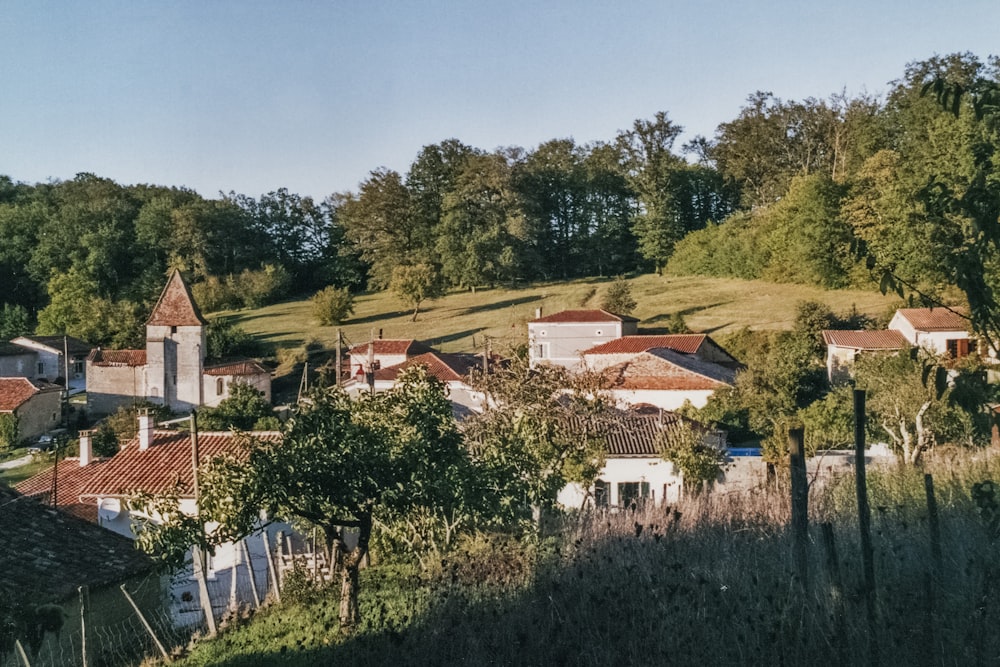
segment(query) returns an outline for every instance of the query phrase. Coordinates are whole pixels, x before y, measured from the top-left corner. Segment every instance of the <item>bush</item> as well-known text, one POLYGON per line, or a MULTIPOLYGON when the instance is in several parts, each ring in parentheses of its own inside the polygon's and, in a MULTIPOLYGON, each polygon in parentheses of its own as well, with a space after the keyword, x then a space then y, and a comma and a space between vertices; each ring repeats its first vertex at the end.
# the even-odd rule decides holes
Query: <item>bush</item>
POLYGON ((8 451, 16 448, 19 441, 19 426, 17 417, 12 414, 0 414, 0 452, 8 451))
POLYGON ((631 293, 631 288, 628 282, 623 276, 618 276, 608 287, 601 302, 601 308, 606 311, 617 314, 628 315, 634 310, 637 304, 631 293))
POLYGON ((319 291, 311 298, 312 306, 312 314, 322 326, 338 325, 349 318, 354 311, 354 297, 347 288, 338 288, 329 286, 319 291))
POLYGON ((256 338, 234 323, 230 319, 219 317, 210 321, 207 330, 207 357, 214 359, 236 356, 256 357, 262 354, 261 346, 256 338))

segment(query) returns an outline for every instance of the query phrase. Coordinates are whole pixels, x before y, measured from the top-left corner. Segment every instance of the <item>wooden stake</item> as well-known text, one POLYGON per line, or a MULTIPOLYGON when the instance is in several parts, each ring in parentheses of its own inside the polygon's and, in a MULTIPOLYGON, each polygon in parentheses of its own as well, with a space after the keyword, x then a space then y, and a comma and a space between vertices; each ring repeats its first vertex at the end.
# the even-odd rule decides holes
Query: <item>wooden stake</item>
POLYGON ((124 584, 121 584, 120 589, 132 607, 140 621, 154 642, 164 659, 168 663, 172 663, 172 659, 135 602, 127 591, 124 584))
POLYGON ((261 532, 262 539, 265 549, 265 554, 268 571, 275 597, 275 601, 280 602, 280 588, 278 576, 274 563, 268 536, 266 529, 261 532))
POLYGON ((81 649, 82 667, 88 667, 89 664, 88 657, 86 619, 87 613, 87 586, 79 586, 78 590, 80 601, 80 614, 81 636, 81 649))
POLYGON ((22 661, 25 667, 32 667, 25 652, 19 640, 15 640, 15 647, 18 655, 22 661))
POLYGON ((793 539, 793 555, 800 586, 807 591, 809 587, 808 542, 808 483, 806 471, 804 448, 804 429, 800 427, 788 430, 788 441, 790 456, 791 498, 791 523, 793 539))
POLYGON ((871 533, 871 512, 867 492, 865 461, 866 396, 865 391, 855 389, 854 393, 856 492, 858 505, 858 515, 864 577, 864 590, 868 623, 870 664, 879 665, 876 611, 874 561, 871 533))
POLYGON ((248 544, 245 538, 239 542, 244 554, 248 572, 248 577, 250 584, 255 607, 255 609, 259 609, 261 603, 257 588, 257 584, 255 574, 248 544))

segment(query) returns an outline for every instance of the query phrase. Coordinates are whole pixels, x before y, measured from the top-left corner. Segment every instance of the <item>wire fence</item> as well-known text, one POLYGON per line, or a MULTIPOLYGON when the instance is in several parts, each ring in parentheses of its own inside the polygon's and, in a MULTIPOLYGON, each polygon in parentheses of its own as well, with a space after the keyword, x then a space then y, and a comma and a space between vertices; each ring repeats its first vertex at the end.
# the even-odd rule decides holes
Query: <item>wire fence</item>
MULTIPOLYGON (((79 599, 62 604, 64 622, 58 632, 46 632, 39 644, 33 646, 20 639, 23 656, 18 649, 0 656, 0 667, 128 667, 140 664, 146 656, 178 655, 194 640, 210 633, 199 581, 191 564, 187 568, 171 575, 151 575, 103 590, 90 592, 83 588, 79 599)), ((322 548, 317 549, 315 540, 278 532, 270 538, 256 536, 219 551, 209 560, 204 585, 212 610, 213 626, 225 625, 228 616, 247 614, 279 595, 286 571, 297 566, 320 576, 329 576, 322 548)))

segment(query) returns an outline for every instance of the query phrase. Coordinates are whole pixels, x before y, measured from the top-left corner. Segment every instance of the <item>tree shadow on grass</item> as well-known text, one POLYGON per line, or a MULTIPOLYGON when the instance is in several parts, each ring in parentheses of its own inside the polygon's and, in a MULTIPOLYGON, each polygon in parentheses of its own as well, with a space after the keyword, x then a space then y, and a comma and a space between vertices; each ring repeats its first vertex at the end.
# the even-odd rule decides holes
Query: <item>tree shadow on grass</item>
POLYGON ((468 315, 499 310, 537 301, 542 300, 542 295, 534 295, 521 297, 490 303, 486 303, 468 308, 463 311, 462 315, 468 315))
POLYGON ((465 338, 474 336, 485 330, 484 328, 480 327, 481 328, 470 329, 440 337, 424 341, 425 342, 432 347, 456 341, 465 338))

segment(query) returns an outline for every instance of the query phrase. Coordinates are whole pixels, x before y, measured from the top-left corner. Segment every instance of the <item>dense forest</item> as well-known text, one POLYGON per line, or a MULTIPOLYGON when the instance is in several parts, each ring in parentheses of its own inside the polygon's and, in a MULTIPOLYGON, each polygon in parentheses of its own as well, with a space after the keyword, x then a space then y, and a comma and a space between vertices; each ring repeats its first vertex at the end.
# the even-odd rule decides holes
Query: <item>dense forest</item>
POLYGON ((1000 183, 992 158, 1000 143, 995 123, 985 122, 975 95, 965 95, 948 114, 924 85, 937 79, 968 90, 1000 82, 1000 59, 956 54, 910 63, 884 96, 834 94, 825 99, 783 100, 766 91, 751 94, 735 119, 720 124, 714 136, 676 145, 682 130, 664 111, 636 122, 609 140, 579 146, 573 139, 553 139, 531 149, 508 147, 489 152, 450 139, 422 148, 405 174, 383 168, 372 171, 354 192, 336 193, 320 202, 279 189, 256 198, 234 192, 209 200, 184 187, 125 186, 89 173, 67 181, 28 185, 0 175, 0 340, 29 331, 72 334, 97 344, 127 345, 135 341, 143 317, 171 268, 184 270, 205 310, 258 305, 292 294, 307 294, 329 285, 357 290, 389 288, 414 266, 431 291, 657 270, 807 283, 826 287, 877 286, 874 276, 930 293, 947 286, 988 288, 998 281, 995 249, 968 265, 969 248, 981 241, 981 208, 972 199, 1000 183))

